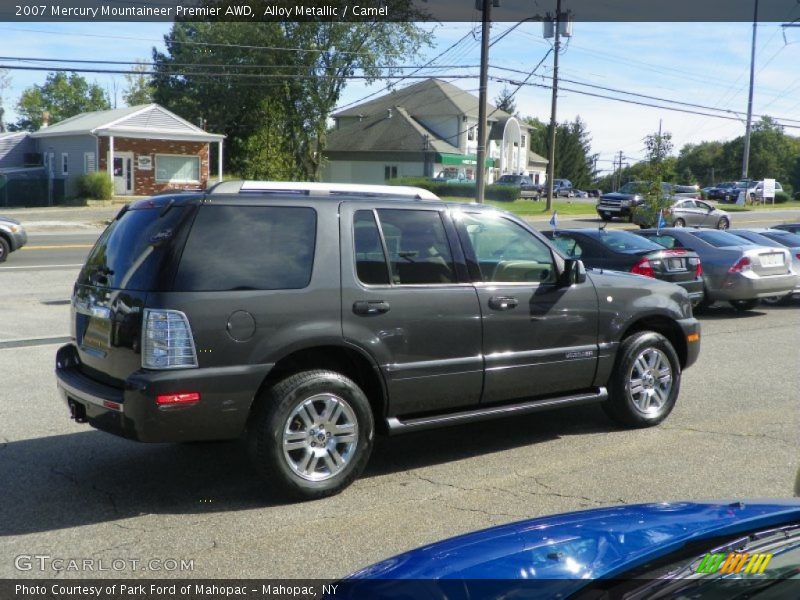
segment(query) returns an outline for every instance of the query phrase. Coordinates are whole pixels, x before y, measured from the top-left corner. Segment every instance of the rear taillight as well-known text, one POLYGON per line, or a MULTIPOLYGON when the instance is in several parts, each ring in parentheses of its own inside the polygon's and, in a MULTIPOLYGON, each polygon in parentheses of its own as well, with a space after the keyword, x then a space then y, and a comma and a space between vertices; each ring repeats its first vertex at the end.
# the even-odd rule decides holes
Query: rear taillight
POLYGON ((142 367, 150 369, 163 369, 194 368, 198 366, 198 362, 191 329, 186 315, 179 311, 146 309, 144 312, 142 338, 142 367))
POLYGON ((700 259, 695 257, 688 258, 689 265, 695 267, 695 278, 700 278, 703 272, 701 263, 700 259))
POLYGON ((796 258, 800 260, 800 253, 798 253, 794 256, 796 256, 796 258))
POLYGON ((650 261, 646 258, 642 258, 634 265, 632 267, 630 271, 632 273, 649 277, 654 277, 655 275, 653 267, 650 261))
POLYGON ((729 268, 729 273, 740 273, 744 271, 749 269, 751 265, 751 260, 746 256, 740 258, 733 266, 729 268))

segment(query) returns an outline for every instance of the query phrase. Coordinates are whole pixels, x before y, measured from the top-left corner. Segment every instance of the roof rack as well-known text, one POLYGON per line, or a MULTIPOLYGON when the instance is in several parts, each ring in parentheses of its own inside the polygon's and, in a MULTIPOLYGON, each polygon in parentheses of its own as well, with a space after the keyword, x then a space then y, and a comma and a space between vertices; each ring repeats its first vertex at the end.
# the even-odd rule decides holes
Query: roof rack
POLYGON ((295 194, 318 197, 335 196, 388 197, 438 201, 440 198, 430 191, 420 188, 408 186, 375 185, 340 183, 298 182, 250 181, 236 180, 229 180, 217 184, 208 190, 209 195, 230 194, 259 194, 268 193, 295 194))

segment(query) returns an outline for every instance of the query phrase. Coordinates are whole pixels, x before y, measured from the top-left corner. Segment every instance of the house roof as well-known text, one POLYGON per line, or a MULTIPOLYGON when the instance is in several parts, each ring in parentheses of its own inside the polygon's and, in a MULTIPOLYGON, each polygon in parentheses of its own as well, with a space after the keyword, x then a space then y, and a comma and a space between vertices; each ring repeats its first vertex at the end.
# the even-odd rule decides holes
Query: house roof
POLYGON ((528 149, 528 164, 534 164, 538 163, 546 165, 549 161, 548 159, 528 149))
POLYGON ((83 113, 71 117, 33 133, 30 137, 37 138, 76 135, 116 136, 134 138, 163 139, 185 141, 215 142, 224 139, 225 135, 209 133, 185 120, 157 104, 146 104, 131 107, 83 113))
MULTIPOLYGON (((398 90, 393 91, 385 95, 334 114, 333 117, 350 117, 379 115, 396 106, 403 106, 413 117, 426 116, 444 116, 463 115, 478 118, 479 98, 468 92, 440 79, 427 79, 398 90)), ((513 116, 497 108, 488 102, 487 118, 489 122, 513 116)))
POLYGON ((374 116, 368 117, 359 122, 328 132, 326 150, 330 152, 347 151, 370 152, 421 152, 426 150, 426 135, 427 137, 427 150, 442 153, 460 154, 460 149, 439 138, 415 120, 404 107, 391 107, 374 116))

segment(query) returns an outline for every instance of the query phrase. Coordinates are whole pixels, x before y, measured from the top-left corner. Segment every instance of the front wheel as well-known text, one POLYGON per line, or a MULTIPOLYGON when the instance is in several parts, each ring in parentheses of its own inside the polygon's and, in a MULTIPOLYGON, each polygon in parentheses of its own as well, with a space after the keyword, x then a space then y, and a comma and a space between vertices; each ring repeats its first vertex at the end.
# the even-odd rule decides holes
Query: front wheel
POLYGON ((680 364, 676 353, 669 340, 659 333, 651 331, 643 331, 630 336, 621 343, 613 371, 609 383, 609 399, 603 403, 603 409, 609 417, 627 426, 636 427, 644 427, 656 425, 665 419, 673 409, 678 395, 681 377, 680 364))
POLYGON ((0 263, 5 262, 7 259, 10 252, 10 244, 0 235, 0 263))
POLYGON ((612 218, 610 214, 608 213, 600 213, 600 217, 604 222, 608 222, 611 221, 612 218))
POLYGON ((728 218, 724 217, 723 217, 719 219, 716 229, 721 230, 726 230, 730 227, 730 223, 728 218))
POLYGON ((736 300, 730 301, 731 306, 738 311, 748 311, 754 309, 759 303, 759 299, 750 299, 748 300, 736 300))
POLYGON ((791 297, 791 294, 787 295, 781 296, 774 296, 761 299, 766 304, 771 305, 776 306, 774 305, 779 305, 787 303, 791 297))
POLYGON ((282 496, 304 500, 316 499, 336 494, 351 484, 363 470, 371 452, 374 434, 374 422, 368 400, 359 386, 347 377, 332 371, 315 370, 302 372, 292 375, 272 386, 260 397, 248 431, 250 453, 254 466, 267 486, 282 496))

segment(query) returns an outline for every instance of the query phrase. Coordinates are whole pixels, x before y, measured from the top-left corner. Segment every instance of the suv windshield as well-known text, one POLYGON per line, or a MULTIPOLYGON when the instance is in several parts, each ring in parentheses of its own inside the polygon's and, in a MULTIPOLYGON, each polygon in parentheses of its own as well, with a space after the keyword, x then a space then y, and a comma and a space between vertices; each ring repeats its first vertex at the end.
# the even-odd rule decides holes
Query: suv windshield
POLYGON ((91 251, 78 277, 78 284, 129 290, 164 290, 169 286, 173 274, 175 261, 169 260, 176 246, 175 242, 187 221, 191 220, 194 210, 190 206, 153 205, 143 208, 134 208, 124 212, 108 226, 91 251))

